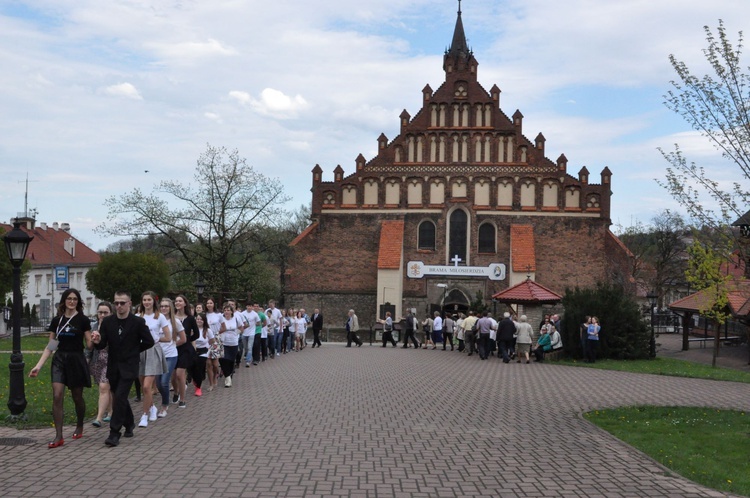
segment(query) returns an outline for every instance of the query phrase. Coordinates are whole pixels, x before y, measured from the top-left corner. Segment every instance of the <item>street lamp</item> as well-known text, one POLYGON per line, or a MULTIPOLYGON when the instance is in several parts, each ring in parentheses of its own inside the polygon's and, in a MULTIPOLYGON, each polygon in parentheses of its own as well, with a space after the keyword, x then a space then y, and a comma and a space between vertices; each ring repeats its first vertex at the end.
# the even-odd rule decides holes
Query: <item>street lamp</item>
POLYGON ((205 284, 200 277, 199 277, 195 283, 194 285, 196 290, 197 296, 197 300, 196 304, 198 303, 202 303, 202 297, 205 290, 205 284))
POLYGON ((29 245, 33 238, 20 228, 21 223, 15 220, 13 229, 2 238, 13 268, 13 294, 12 327, 12 352, 9 367, 9 399, 7 405, 10 411, 10 420, 22 419, 27 403, 25 396, 24 373, 24 367, 23 356, 21 352, 21 325, 22 303, 21 284, 20 280, 21 274, 21 266, 24 262, 29 245))
POLYGON ((656 307, 658 296, 652 289, 646 297, 648 299, 650 308, 651 326, 650 351, 650 358, 656 358, 656 348, 654 326, 654 308, 656 307))

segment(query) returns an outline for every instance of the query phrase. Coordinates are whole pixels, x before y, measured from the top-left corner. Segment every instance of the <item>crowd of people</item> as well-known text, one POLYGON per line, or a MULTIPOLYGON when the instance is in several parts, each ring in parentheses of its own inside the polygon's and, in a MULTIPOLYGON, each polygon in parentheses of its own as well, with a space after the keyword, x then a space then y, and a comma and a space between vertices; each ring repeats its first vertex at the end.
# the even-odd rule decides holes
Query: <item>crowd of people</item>
MULTIPOLYGON (((445 351, 449 346, 452 351, 466 352, 468 357, 476 353, 482 361, 496 354, 507 364, 513 359, 520 363, 524 361, 530 363, 532 354, 537 362, 543 362, 545 354, 561 350, 563 346, 560 331, 560 315, 545 315, 544 319, 536 330, 529 324, 526 314, 518 317, 506 311, 500 321, 495 320, 488 312, 478 313, 471 311, 454 315, 444 315, 437 311, 419 322, 411 309, 408 314, 400 320, 403 343, 402 348, 407 348, 413 345, 415 349, 437 349, 440 343, 445 351), (417 338, 420 325, 423 333, 421 343, 417 338)), ((383 325, 382 347, 386 347, 390 342, 395 348, 397 344, 393 337, 394 323, 391 313, 387 311, 386 318, 377 321, 383 325)))
POLYGON ((48 359, 52 356, 53 420, 57 435, 47 446, 54 449, 63 445, 63 400, 66 387, 70 390, 76 411, 76 429, 71 438, 78 439, 83 436, 86 411, 83 389, 95 383, 99 386, 98 409, 91 425, 98 428, 109 422, 110 432, 105 442, 108 446, 118 446, 121 437, 132 437, 136 426, 144 428, 157 420, 167 417, 170 407, 187 408, 188 391, 198 398, 204 395, 204 389, 210 392, 223 380, 224 388, 231 388, 235 371, 244 363, 246 368, 280 358, 284 354, 301 351, 307 347, 307 328, 313 329, 313 348, 322 346, 320 337, 324 319, 317 308, 310 317, 304 309, 279 310, 272 300, 264 310, 258 303, 248 303, 245 310, 238 310, 234 300, 227 300, 219 310, 214 299, 210 297, 192 307, 185 295, 161 299, 153 292, 145 291, 135 307, 128 291, 117 291, 112 302, 104 301, 98 304, 95 325, 84 315, 80 292, 75 289, 67 289, 62 295, 55 317, 49 327, 49 343, 28 376, 36 377, 48 359), (142 412, 137 420, 130 403, 130 396, 135 385, 135 401, 142 404, 142 412))
MULTIPOLYGON (((96 383, 99 389, 97 413, 91 424, 98 428, 109 422, 110 432, 105 444, 117 447, 121 437, 132 437, 135 426, 143 428, 168 415, 170 407, 186 408, 189 394, 200 397, 216 388, 222 381, 225 388, 231 388, 234 374, 244 363, 245 368, 280 359, 284 354, 303 351, 307 346, 307 330, 311 327, 313 334, 312 348, 322 346, 320 335, 323 328, 323 317, 318 308, 309 316, 304 309, 279 310, 272 299, 266 306, 248 302, 245 310, 239 310, 235 300, 225 300, 220 309, 211 297, 193 306, 185 295, 160 299, 154 292, 144 292, 135 306, 128 291, 117 291, 112 302, 104 301, 98 304, 95 327, 83 312, 81 295, 75 288, 63 292, 55 317, 49 325, 49 343, 28 376, 36 377, 48 359, 52 356, 53 421, 56 433, 48 448, 63 446, 63 400, 66 386, 70 391, 76 411, 76 426, 72 439, 83 437, 86 409, 82 390, 96 383), (137 419, 129 402, 133 386, 142 411, 137 419)), ((419 322, 411 309, 400 321, 404 348, 437 349, 438 345, 486 360, 496 354, 504 363, 542 361, 547 353, 562 350, 559 315, 546 315, 538 328, 532 327, 525 315, 517 317, 506 312, 499 322, 486 312, 451 315, 438 313, 419 322)), ((586 361, 595 362, 600 329, 597 317, 587 317, 580 329, 586 361)), ((347 347, 361 346, 358 317, 352 308, 346 319, 347 347)), ((388 311, 381 321, 383 347, 399 345, 394 337, 395 323, 388 311)))

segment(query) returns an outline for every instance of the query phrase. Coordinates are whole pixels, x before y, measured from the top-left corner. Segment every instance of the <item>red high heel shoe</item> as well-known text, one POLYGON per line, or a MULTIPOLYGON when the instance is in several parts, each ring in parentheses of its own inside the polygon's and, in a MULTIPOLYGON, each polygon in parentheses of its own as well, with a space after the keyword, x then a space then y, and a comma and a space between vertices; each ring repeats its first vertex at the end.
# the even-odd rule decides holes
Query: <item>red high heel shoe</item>
POLYGON ((48 447, 49 449, 56 448, 64 445, 64 439, 60 439, 59 441, 55 442, 54 441, 48 443, 48 447))
POLYGON ((81 429, 81 432, 74 432, 72 436, 72 439, 77 440, 75 439, 79 439, 83 437, 83 432, 81 429))

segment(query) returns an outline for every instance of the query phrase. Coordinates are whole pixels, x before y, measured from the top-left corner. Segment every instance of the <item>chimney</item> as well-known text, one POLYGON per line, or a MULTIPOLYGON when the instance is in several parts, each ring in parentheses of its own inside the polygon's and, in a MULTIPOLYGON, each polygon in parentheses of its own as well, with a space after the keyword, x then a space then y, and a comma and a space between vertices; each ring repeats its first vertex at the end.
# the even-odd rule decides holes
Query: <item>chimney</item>
POLYGON ((64 231, 69 233, 70 231, 70 224, 68 223, 61 223, 61 229, 64 231))
POLYGON ((56 231, 58 231, 59 227, 59 226, 58 222, 53 222, 52 228, 56 231))
POLYGON ((64 250, 69 253, 72 257, 75 257, 75 239, 71 237, 72 238, 65 239, 64 242, 64 250))
POLYGON ((40 222, 40 228, 43 230, 47 230, 48 227, 47 226, 46 222, 40 222))

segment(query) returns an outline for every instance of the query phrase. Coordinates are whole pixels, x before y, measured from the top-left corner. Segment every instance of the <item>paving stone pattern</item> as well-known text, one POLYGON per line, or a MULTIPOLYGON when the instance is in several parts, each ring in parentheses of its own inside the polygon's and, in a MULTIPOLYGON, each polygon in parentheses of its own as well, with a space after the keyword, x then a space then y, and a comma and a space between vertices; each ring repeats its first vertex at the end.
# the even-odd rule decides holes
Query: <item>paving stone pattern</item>
POLYGON ((504 364, 495 357, 485 361, 456 352, 369 346, 348 349, 340 344, 326 344, 323 348, 306 350, 236 372, 233 388, 220 387, 198 399, 190 395, 187 409, 170 408, 168 417, 152 423, 113 449, 103 445, 108 429, 95 429, 87 422, 83 439, 72 441, 73 427, 65 427, 66 445, 50 451, 45 444, 55 436, 52 429, 29 431, 0 430, 0 437, 24 435, 35 438, 39 444, 0 449, 0 488, 4 497, 83 496, 231 496, 462 497, 466 496, 583 497, 659 496, 682 497, 725 496, 679 477, 671 476, 665 468, 582 419, 581 414, 589 410, 633 404, 692 405, 750 410, 750 385, 577 368, 551 364, 504 364))

